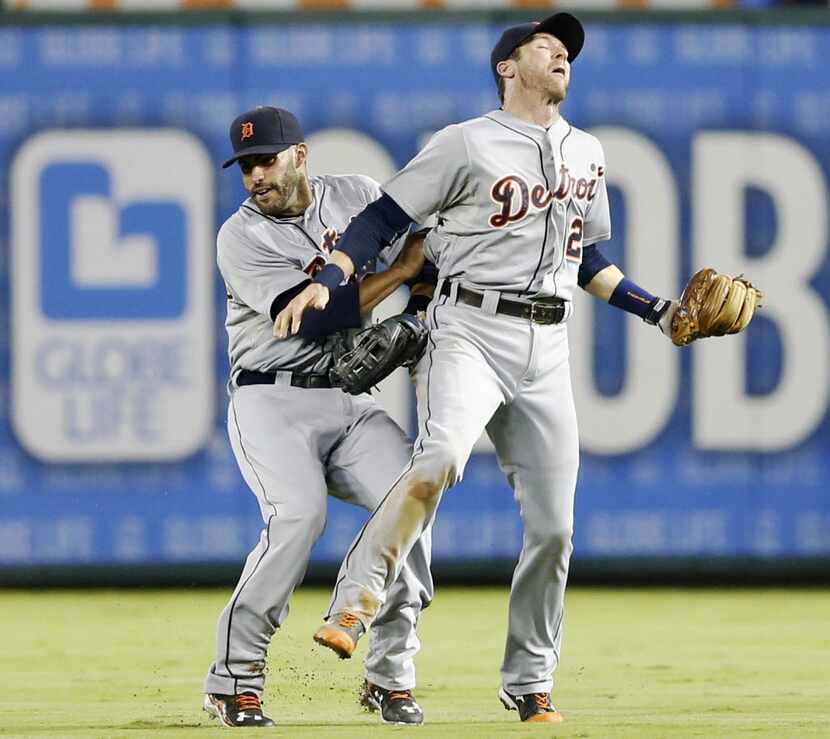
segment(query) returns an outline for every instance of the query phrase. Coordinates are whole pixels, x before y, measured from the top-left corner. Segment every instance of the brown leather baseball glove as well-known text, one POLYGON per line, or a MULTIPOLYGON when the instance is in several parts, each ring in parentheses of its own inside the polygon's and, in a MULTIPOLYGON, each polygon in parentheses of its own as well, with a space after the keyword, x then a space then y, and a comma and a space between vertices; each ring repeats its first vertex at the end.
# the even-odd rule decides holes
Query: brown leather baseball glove
POLYGON ((738 333, 748 326, 756 310, 762 305, 763 294, 741 275, 736 277, 721 274, 711 268, 703 268, 693 275, 684 289, 677 309, 672 316, 670 338, 675 345, 684 346, 699 338, 738 333))

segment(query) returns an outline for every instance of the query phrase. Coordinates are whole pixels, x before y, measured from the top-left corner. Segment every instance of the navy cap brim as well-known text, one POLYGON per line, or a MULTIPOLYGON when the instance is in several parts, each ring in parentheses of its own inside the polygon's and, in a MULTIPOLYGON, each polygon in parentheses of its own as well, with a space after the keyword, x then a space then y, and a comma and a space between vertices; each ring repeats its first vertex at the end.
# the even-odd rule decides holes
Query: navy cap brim
POLYGON ((254 146, 243 149, 237 152, 234 156, 223 163, 221 168, 227 168, 245 156, 260 154, 279 153, 295 145, 295 143, 287 143, 283 144, 274 144, 254 146))

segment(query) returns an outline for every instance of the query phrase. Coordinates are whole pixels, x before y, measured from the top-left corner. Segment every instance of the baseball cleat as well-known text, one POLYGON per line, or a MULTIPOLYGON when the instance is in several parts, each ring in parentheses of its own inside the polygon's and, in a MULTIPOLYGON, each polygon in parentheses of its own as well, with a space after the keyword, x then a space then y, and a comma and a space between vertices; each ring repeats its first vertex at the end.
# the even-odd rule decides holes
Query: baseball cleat
POLYGON ((332 615, 317 631, 313 637, 315 642, 333 650, 343 659, 350 658, 356 647, 358 639, 365 633, 365 628, 359 618, 351 613, 344 611, 332 615))
POLYGON ((263 714, 259 697, 250 691, 239 695, 206 694, 204 697, 203 710, 212 718, 218 719, 224 726, 236 728, 249 727, 276 727, 275 721, 263 714))
POLYGON ((360 705, 372 712, 378 712, 381 720, 384 724, 407 725, 421 725, 424 721, 423 712, 409 689, 403 690, 388 690, 364 680, 359 700, 360 705))
POLYGON ((526 722, 538 722, 559 723, 563 722, 564 718, 551 703, 550 693, 533 693, 522 695, 513 695, 507 692, 504 688, 500 688, 498 696, 501 702, 507 710, 517 710, 521 721, 526 722))

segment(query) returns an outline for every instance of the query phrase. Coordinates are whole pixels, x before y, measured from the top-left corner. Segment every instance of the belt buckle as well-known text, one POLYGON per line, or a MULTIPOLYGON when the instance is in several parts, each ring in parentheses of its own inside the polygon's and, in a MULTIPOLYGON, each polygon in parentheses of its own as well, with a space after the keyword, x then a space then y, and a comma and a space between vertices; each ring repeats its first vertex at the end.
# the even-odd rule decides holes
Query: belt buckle
POLYGON ((544 318, 543 318, 545 305, 536 301, 531 301, 530 318, 531 322, 540 323, 540 324, 544 323, 544 318), (537 308, 541 309, 540 310, 537 316, 537 308))

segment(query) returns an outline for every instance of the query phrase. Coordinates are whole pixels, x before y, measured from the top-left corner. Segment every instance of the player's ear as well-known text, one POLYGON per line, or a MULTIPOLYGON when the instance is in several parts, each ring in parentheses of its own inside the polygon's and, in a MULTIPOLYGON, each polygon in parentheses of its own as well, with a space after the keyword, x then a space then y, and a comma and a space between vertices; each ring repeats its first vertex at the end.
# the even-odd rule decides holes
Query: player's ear
POLYGON ((308 154, 308 146, 304 143, 299 143, 294 146, 294 162, 295 168, 299 168, 307 162, 308 154))
POLYGON ((496 65, 496 70, 499 75, 504 78, 513 78, 516 73, 516 62, 512 59, 508 59, 500 62, 496 65))

